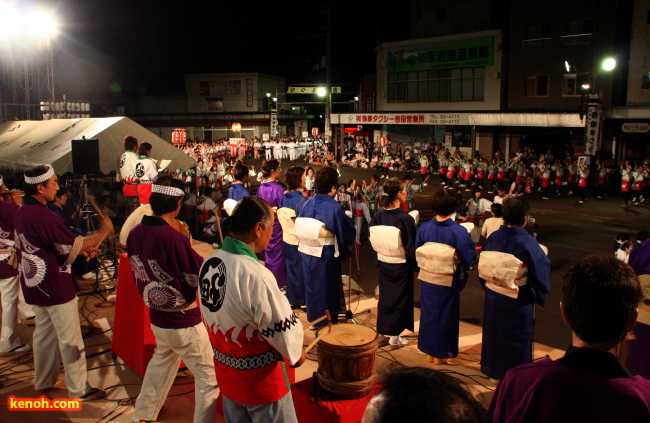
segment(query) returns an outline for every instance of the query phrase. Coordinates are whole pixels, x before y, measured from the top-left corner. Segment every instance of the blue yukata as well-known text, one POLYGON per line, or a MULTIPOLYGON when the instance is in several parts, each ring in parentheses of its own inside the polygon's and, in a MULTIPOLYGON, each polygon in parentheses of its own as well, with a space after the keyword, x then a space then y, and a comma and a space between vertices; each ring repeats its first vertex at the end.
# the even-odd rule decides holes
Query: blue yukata
POLYGON ((482 251, 497 251, 513 255, 528 267, 528 283, 519 287, 518 298, 512 298, 493 291, 485 286, 485 282, 481 279, 485 292, 485 300, 482 342, 481 371, 490 378, 501 380, 509 369, 524 364, 532 362, 532 351, 534 316, 534 304, 537 303, 544 307, 546 295, 550 292, 550 261, 535 238, 522 227, 503 227, 492 233, 483 245, 482 251))
POLYGON ((397 208, 389 210, 382 208, 373 216, 369 226, 381 225, 394 227, 400 230, 402 244, 406 253, 406 263, 388 263, 376 259, 376 265, 379 271, 379 280, 380 296, 377 308, 377 330, 381 335, 398 336, 406 329, 414 331, 413 290, 413 270, 417 267, 415 255, 415 245, 416 225, 414 219, 401 208, 397 208))
MULTIPOLYGON (((333 321, 337 323, 342 291, 341 262, 350 258, 352 254, 349 246, 354 241, 356 232, 353 221, 345 213, 340 204, 327 194, 316 194, 313 198, 305 202, 299 216, 317 219, 325 224, 326 228, 335 235, 340 257, 335 257, 335 245, 324 245, 321 257, 316 257, 301 253, 308 320, 312 321, 325 315, 325 310, 329 310, 333 321)), ((317 327, 327 326, 327 320, 319 323, 317 327)))
MULTIPOLYGON (((285 245, 282 234, 282 228, 280 222, 276 219, 273 225, 273 232, 264 256, 265 267, 271 271, 275 277, 280 288, 286 287, 286 266, 285 245)), ((282 208, 282 201, 284 197, 284 187, 275 181, 271 181, 262 184, 258 189, 257 196, 267 201, 271 207, 282 208)))
POLYGON ((456 357, 458 353, 459 325, 460 317, 460 293, 465 287, 467 280, 467 272, 475 253, 475 245, 466 229, 450 219, 440 222, 434 218, 420 226, 416 234, 416 249, 428 242, 434 242, 451 246, 455 249, 460 262, 457 266, 453 276, 451 287, 443 286, 421 281, 421 309, 420 328, 418 340, 418 348, 426 354, 440 359, 456 357))
MULTIPOLYGON (((285 242, 285 253, 287 269, 287 276, 286 281, 287 287, 286 294, 290 304, 294 306, 302 306, 306 305, 305 294, 305 290, 303 281, 302 264, 301 255, 298 251, 298 246, 289 244, 285 242)), ((286 207, 294 210, 297 217, 307 199, 300 191, 291 191, 286 194, 282 201, 282 207, 286 207)))
POLYGON ((251 194, 248 189, 246 189, 243 183, 233 183, 229 191, 228 198, 233 200, 238 201, 247 196, 250 196, 251 194))

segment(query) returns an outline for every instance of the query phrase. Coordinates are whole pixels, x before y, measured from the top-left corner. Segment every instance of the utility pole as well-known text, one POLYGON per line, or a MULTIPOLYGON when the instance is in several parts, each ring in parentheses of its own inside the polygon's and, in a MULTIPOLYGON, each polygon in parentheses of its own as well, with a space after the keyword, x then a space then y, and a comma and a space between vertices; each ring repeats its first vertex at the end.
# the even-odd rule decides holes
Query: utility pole
MULTIPOLYGON (((327 7, 326 26, 326 90, 325 125, 325 132, 326 140, 332 141, 331 114, 332 110, 331 77, 331 68, 332 64, 331 51, 331 13, 332 7, 330 3, 327 7)), ((338 146, 336 156, 338 162, 340 146, 338 146)))

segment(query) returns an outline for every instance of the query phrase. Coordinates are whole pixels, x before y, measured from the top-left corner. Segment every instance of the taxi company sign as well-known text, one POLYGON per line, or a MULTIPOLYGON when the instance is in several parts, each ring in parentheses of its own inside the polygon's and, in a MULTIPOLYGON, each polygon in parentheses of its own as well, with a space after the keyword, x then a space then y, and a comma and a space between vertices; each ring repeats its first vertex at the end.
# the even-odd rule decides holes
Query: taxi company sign
POLYGON ((352 125, 367 124, 405 124, 428 125, 469 125, 469 113, 396 113, 370 114, 356 113, 354 114, 348 114, 332 115, 332 124, 348 124, 352 125))
POLYGON ((646 133, 650 132, 650 124, 648 123, 626 123, 622 124, 622 131, 626 133, 646 133))

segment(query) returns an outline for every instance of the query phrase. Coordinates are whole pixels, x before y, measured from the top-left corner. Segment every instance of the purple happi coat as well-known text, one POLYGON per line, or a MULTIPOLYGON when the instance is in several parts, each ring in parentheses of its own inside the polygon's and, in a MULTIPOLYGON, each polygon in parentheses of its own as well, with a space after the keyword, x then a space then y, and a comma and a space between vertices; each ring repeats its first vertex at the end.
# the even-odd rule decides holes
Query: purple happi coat
POLYGON ((19 206, 9 202, 0 201, 0 250, 5 250, 5 252, 0 253, 0 279, 6 279, 15 277, 19 272, 11 265, 10 266, 9 261, 11 254, 9 251, 14 248, 15 244, 14 239, 14 224, 15 214, 19 206))
POLYGON ((150 310, 150 320, 153 325, 166 329, 176 329, 194 327, 202 321, 199 307, 182 311, 166 311, 160 310, 176 308, 196 301, 198 277, 203 258, 192 249, 189 239, 174 229, 161 218, 153 216, 144 216, 141 223, 135 226, 128 236, 127 248, 134 278, 139 291, 150 310))
POLYGON ((83 245, 83 238, 74 236, 62 219, 53 213, 44 205, 31 197, 27 197, 23 205, 16 211, 15 220, 15 244, 20 271, 20 281, 25 299, 28 304, 40 306, 48 306, 64 304, 74 299, 79 291, 79 285, 71 270, 71 264, 77 257, 83 245))

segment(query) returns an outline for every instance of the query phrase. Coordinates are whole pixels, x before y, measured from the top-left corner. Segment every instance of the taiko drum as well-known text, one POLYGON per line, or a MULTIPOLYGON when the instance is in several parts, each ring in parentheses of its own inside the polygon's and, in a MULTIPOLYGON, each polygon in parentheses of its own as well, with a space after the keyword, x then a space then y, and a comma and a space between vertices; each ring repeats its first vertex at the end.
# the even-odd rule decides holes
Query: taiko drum
POLYGON ((331 333, 328 327, 320 329, 318 335, 321 339, 316 345, 318 353, 318 379, 322 387, 332 394, 340 398, 351 399, 360 398, 370 393, 375 377, 375 355, 378 344, 378 336, 375 330, 361 325, 343 323, 332 326, 331 333))

